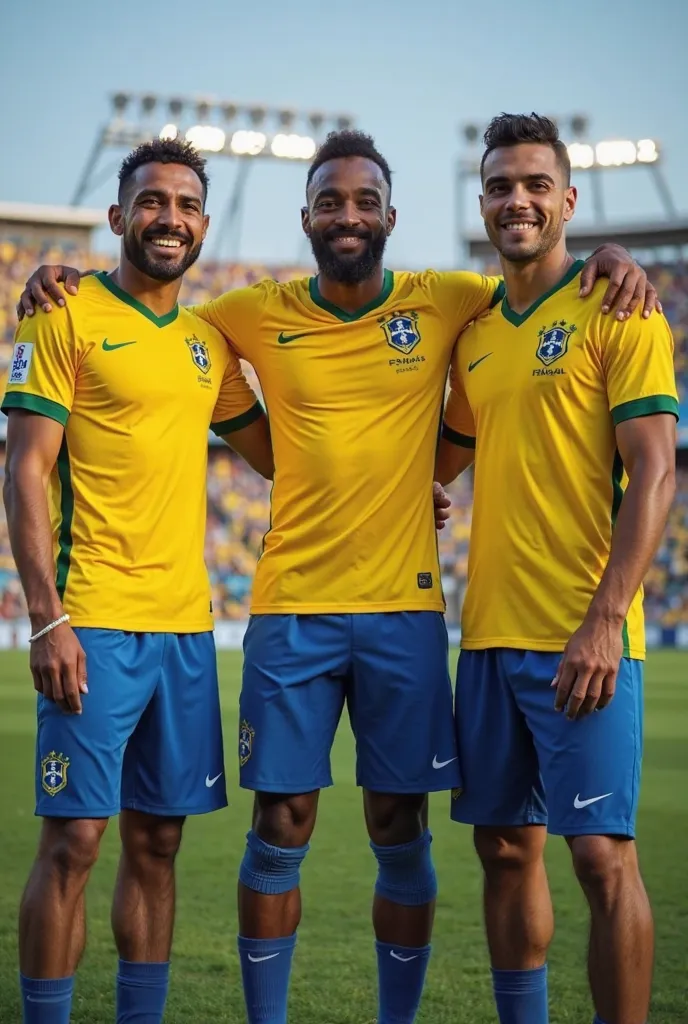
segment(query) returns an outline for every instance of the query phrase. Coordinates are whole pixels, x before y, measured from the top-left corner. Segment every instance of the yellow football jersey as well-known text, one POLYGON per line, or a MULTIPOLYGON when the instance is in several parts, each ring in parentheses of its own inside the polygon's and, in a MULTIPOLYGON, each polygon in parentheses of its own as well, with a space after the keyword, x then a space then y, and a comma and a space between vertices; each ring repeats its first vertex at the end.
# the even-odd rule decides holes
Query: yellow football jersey
MULTIPOLYGON (((639 312, 623 323, 599 311, 607 282, 600 280, 588 299, 578 296, 581 262, 574 263, 559 284, 521 315, 512 312, 505 297, 461 335, 452 363, 451 389, 445 413, 444 437, 476 451, 473 514, 466 592, 462 618, 462 646, 468 649, 507 647, 556 652, 562 650, 583 619, 608 560, 614 523, 627 481, 615 441, 615 425, 634 417, 663 412, 678 416, 672 340, 666 319, 656 314, 644 321, 639 312)), ((632 604, 623 630, 626 655, 643 659, 645 648, 641 589, 632 604)))
POLYGON ((123 291, 105 274, 84 279, 78 295, 49 315, 38 312, 19 327, 2 411, 22 409, 48 416, 65 426, 64 440, 49 486, 58 590, 73 625, 147 632, 194 632, 212 629, 210 584, 204 562, 208 428, 224 435, 258 418, 262 409, 242 374, 239 363, 221 335, 189 311, 177 308, 160 318, 123 291))
POLYGON ((228 293, 195 311, 228 337, 238 352, 257 372, 269 419, 276 467, 271 502, 271 521, 253 585, 252 613, 330 613, 444 609, 431 492, 444 391, 451 354, 457 335, 493 298, 497 281, 467 272, 386 273, 380 296, 353 315, 335 307, 320 295, 316 277, 281 284, 271 281, 228 293))

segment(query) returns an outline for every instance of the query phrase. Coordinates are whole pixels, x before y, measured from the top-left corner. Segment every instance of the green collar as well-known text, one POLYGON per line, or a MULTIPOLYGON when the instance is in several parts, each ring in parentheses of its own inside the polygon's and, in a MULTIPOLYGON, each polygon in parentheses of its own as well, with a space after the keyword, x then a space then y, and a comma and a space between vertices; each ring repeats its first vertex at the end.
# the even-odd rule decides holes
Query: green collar
POLYGON ((394 276, 392 271, 385 269, 382 289, 377 297, 353 313, 344 310, 322 297, 319 287, 317 277, 310 277, 309 282, 309 292, 311 300, 318 306, 344 322, 356 321, 385 302, 391 294, 394 286, 394 276))
POLYGON ((163 316, 157 316, 146 306, 121 288, 106 272, 102 271, 95 275, 102 285, 117 298, 132 307, 152 322, 155 326, 162 328, 167 326, 176 320, 180 309, 176 304, 171 311, 163 316))
POLYGON ((513 311, 509 305, 506 295, 504 296, 501 307, 501 311, 506 320, 517 327, 521 326, 540 306, 552 296, 571 282, 580 272, 584 265, 584 261, 576 260, 566 272, 559 282, 542 295, 526 310, 520 314, 513 311))

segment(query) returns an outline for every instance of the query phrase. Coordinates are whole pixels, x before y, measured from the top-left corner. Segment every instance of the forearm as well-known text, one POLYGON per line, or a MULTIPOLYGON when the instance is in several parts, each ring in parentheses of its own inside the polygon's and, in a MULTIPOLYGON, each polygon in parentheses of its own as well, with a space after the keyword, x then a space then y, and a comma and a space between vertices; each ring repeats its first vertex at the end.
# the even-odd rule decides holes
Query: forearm
POLYGON ((587 614, 623 623, 630 606, 646 575, 658 548, 675 491, 675 474, 673 465, 660 472, 648 462, 646 466, 638 468, 631 478, 621 503, 613 533, 609 559, 587 614))
POLYGON ((7 471, 4 490, 10 545, 25 595, 32 626, 39 629, 64 613, 55 583, 55 566, 53 552, 52 533, 46 491, 46 482, 35 472, 20 468, 7 471))
POLYGON ((475 455, 474 450, 457 445, 443 437, 440 441, 438 446, 435 465, 434 480, 445 486, 452 482, 473 463, 475 455))

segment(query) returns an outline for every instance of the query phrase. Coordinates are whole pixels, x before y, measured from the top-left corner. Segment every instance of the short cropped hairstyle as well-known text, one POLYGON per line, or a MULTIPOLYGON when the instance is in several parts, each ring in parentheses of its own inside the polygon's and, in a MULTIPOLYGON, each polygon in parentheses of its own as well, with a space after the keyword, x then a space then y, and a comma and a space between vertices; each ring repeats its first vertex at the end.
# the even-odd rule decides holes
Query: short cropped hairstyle
POLYGON ((203 197, 204 203, 207 196, 209 181, 206 169, 206 161, 189 142, 178 139, 160 139, 156 138, 137 147, 124 160, 119 171, 119 190, 118 197, 121 204, 127 183, 138 168, 149 163, 180 164, 187 166, 196 173, 203 187, 203 197))
POLYGON ((487 156, 496 149, 525 143, 547 145, 553 149, 564 176, 566 186, 570 186, 571 166, 566 145, 560 138, 557 126, 552 120, 533 112, 529 115, 503 113, 493 118, 486 129, 484 136, 485 150, 482 157, 480 168, 482 179, 484 166, 487 156))
POLYGON ((377 149, 371 136, 356 130, 342 130, 329 133, 317 152, 310 166, 307 177, 307 189, 310 184, 315 173, 324 163, 334 159, 353 157, 360 157, 371 160, 379 167, 391 192, 391 171, 388 163, 377 149))

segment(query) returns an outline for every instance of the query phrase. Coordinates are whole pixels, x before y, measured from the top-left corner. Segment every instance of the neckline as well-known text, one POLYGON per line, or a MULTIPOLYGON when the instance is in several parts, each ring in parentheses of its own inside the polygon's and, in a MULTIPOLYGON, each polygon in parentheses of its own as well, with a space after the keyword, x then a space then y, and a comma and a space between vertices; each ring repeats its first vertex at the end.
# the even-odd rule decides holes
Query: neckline
POLYGON ((557 283, 542 295, 521 314, 517 313, 510 308, 506 294, 502 300, 501 311, 506 320, 516 327, 520 326, 546 301, 560 290, 569 284, 582 270, 585 260, 576 260, 557 283))
POLYGON ((357 320, 381 305, 388 299, 392 292, 394 285, 394 275, 392 271, 385 269, 382 288, 378 296, 352 313, 342 309, 329 301, 321 295, 316 275, 309 279, 309 292, 311 300, 318 306, 344 322, 349 322, 357 320))
POLYGON ((148 307, 132 296, 118 285, 104 270, 95 275, 102 285, 117 298, 143 315, 157 327, 164 328, 176 320, 179 312, 179 307, 177 303, 172 310, 163 316, 158 316, 148 307))

